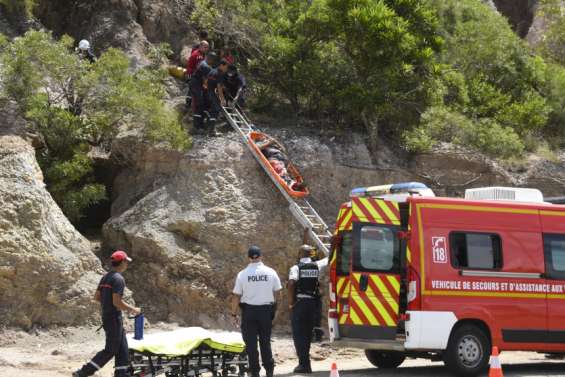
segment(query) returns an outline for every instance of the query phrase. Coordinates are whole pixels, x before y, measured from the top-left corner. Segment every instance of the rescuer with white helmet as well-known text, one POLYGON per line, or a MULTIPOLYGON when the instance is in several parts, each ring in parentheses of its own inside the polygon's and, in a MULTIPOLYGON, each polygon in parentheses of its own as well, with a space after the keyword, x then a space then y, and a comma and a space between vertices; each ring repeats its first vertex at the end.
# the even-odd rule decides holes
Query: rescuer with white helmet
POLYGON ((77 51, 80 57, 84 59, 88 59, 90 63, 94 63, 96 61, 96 57, 92 51, 91 49, 91 45, 89 41, 85 39, 83 39, 79 42, 77 51))

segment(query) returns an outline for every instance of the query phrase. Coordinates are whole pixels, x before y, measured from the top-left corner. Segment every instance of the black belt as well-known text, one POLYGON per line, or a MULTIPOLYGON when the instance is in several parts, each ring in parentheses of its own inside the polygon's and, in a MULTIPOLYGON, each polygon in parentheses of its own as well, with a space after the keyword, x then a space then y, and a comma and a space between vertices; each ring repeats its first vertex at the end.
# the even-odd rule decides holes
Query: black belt
POLYGON ((240 304, 242 308, 247 308, 245 307, 252 308, 271 308, 274 304, 275 303, 269 304, 259 305, 255 305, 244 303, 242 303, 240 304))

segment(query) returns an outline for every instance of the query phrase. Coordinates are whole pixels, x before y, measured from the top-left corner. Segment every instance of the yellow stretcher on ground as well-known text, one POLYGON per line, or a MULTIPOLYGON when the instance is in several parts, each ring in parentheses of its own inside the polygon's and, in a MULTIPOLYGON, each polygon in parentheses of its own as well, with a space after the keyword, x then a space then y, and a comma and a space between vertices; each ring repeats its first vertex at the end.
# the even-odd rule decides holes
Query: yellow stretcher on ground
POLYGON ((141 340, 136 340, 128 334, 128 343, 130 355, 130 375, 137 377, 150 377, 162 375, 169 377, 177 377, 200 376, 204 374, 210 374, 214 376, 244 376, 247 368, 247 357, 241 334, 232 332, 214 332, 198 327, 190 327, 172 331, 148 334, 141 340))

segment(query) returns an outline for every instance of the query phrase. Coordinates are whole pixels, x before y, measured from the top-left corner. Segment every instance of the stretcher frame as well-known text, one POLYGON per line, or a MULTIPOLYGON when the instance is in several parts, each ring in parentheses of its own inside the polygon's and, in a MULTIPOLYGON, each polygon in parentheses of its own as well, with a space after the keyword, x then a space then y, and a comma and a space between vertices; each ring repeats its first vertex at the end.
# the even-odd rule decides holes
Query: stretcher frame
POLYGON ((204 373, 210 373, 215 377, 244 377, 247 370, 248 358, 245 351, 241 353, 218 350, 211 347, 205 344, 201 345, 187 354, 174 356, 160 355, 148 352, 142 352, 131 349, 129 351, 130 375, 134 377, 153 377, 157 376, 174 377, 196 377, 200 376, 204 373))

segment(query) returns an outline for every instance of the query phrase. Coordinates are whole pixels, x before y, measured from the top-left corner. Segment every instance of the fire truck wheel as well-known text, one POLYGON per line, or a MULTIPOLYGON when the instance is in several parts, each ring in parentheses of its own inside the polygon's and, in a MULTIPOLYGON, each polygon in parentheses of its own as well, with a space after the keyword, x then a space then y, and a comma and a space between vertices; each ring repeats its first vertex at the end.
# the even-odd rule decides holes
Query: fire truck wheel
POLYGON ((397 367, 402 364, 405 359, 405 355, 400 352, 389 351, 371 350, 365 350, 365 354, 368 360, 375 366, 382 369, 393 369, 397 367))
POLYGON ((490 340, 483 330, 474 325, 466 324, 458 328, 451 334, 446 351, 444 353, 444 361, 447 367, 457 376, 465 377, 476 376, 486 369, 489 361, 490 340))

